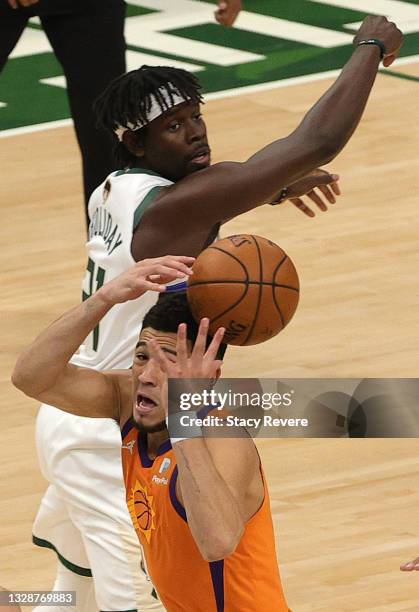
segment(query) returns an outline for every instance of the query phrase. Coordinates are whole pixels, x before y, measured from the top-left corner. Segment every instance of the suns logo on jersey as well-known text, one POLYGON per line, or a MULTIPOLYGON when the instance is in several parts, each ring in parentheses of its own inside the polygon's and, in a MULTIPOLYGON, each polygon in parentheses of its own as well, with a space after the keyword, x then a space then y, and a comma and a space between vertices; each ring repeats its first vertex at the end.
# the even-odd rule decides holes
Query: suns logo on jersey
POLYGON ((150 542, 152 531, 156 528, 154 520, 155 514, 153 507, 153 496, 148 496, 147 488, 142 486, 137 479, 134 486, 132 489, 127 504, 131 517, 132 521, 137 532, 141 532, 145 537, 148 543, 150 542))

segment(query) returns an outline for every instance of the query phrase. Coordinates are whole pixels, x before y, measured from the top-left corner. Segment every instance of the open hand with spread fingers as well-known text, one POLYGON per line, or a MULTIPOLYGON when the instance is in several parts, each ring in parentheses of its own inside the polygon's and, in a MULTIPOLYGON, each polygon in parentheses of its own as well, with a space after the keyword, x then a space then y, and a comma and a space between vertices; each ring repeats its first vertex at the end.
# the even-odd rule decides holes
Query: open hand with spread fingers
POLYGON ((187 329, 187 325, 183 323, 179 326, 177 334, 176 352, 177 354, 176 361, 169 360, 159 345, 156 340, 150 340, 149 345, 153 357, 157 362, 162 370, 169 378, 176 379, 181 378, 190 379, 194 378, 201 379, 212 379, 216 377, 218 371, 222 364, 222 360, 217 359, 217 353, 224 335, 225 329, 221 327, 217 330, 207 348, 207 343, 209 323, 209 319, 205 318, 201 320, 198 333, 192 351, 188 350, 187 329))
POLYGON ((315 212, 305 202, 302 198, 304 196, 310 200, 323 212, 328 210, 328 204, 334 204, 337 196, 341 194, 340 188, 338 183, 339 179, 338 175, 330 173, 322 169, 317 169, 294 183, 287 188, 285 198, 289 200, 302 212, 310 217, 315 217, 315 212))

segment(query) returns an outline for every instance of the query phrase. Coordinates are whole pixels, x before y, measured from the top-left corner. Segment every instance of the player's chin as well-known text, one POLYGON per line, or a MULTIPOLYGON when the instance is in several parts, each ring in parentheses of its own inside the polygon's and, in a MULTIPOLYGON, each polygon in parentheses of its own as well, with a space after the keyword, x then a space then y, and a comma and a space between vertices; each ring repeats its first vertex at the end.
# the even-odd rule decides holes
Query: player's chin
POLYGON ((151 433, 161 431, 166 428, 166 423, 163 415, 158 413, 162 412, 157 408, 146 413, 140 411, 136 405, 134 405, 133 413, 132 417, 135 427, 140 431, 147 433, 151 433))

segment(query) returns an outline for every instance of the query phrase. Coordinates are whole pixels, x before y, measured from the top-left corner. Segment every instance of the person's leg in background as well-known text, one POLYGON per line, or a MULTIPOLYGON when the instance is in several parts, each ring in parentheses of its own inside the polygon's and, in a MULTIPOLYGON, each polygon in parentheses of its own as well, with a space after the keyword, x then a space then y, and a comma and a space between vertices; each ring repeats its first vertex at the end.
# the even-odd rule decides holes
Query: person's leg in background
MULTIPOLYGON (((96 603, 93 580, 82 536, 70 518, 66 503, 63 500, 58 488, 52 483, 48 488, 42 499, 33 527, 33 542, 38 546, 51 549, 57 554, 57 568, 53 591, 74 591, 76 595, 76 606, 58 606, 48 607, 48 612, 94 612, 98 610, 96 603)), ((35 608, 33 612, 45 612, 45 608, 41 606, 35 608)))
MULTIPOLYGON (((96 603, 92 578, 81 576, 68 569, 58 561, 56 579, 52 591, 65 592, 76 592, 76 606, 52 606, 48 606, 48 612, 96 612, 98 609, 96 603)), ((45 612, 45 606, 33 608, 32 612, 45 612)))
POLYGON ((40 469, 45 478, 51 483, 43 497, 33 527, 33 540, 36 545, 49 548, 57 554, 62 565, 73 572, 73 576, 60 570, 53 588, 61 587, 63 578, 76 584, 71 590, 77 590, 77 612, 94 612, 100 610, 112 612, 131 611, 164 611, 160 602, 152 596, 153 585, 147 579, 142 569, 141 548, 127 508, 120 453, 121 439, 118 425, 110 419, 86 419, 67 414, 51 406, 42 405, 37 418, 36 438, 40 469), (88 608, 87 579, 91 575, 97 604, 88 608))
POLYGON ((9 55, 16 45, 21 35, 27 24, 30 15, 27 11, 21 10, 15 10, 11 8, 6 0, 0 0, 0 72, 7 61, 9 55))
MULTIPOLYGON (((63 551, 67 559, 73 559, 82 566, 90 568, 93 578, 97 607, 102 611, 119 612, 124 611, 139 612, 163 610, 161 603, 152 596, 153 585, 147 579, 141 567, 141 554, 139 542, 126 505, 125 493, 119 447, 88 450, 84 449, 74 450, 61 454, 54 463, 52 474, 54 485, 60 499, 65 506, 69 519, 82 540, 83 546, 78 543, 76 549, 69 534, 58 525, 52 530, 52 520, 45 521, 49 529, 49 534, 57 548, 63 551), (86 555, 86 560, 79 555, 86 555)), ((34 535, 41 530, 34 524, 34 535)))
POLYGON ((125 51, 124 26, 126 7, 124 0, 85 0, 68 15, 41 15, 42 24, 58 59, 62 65, 67 81, 68 96, 78 141, 82 155, 84 190, 86 206, 91 193, 115 167, 113 155, 113 144, 109 136, 97 130, 92 105, 96 98, 114 78, 125 72, 125 51))

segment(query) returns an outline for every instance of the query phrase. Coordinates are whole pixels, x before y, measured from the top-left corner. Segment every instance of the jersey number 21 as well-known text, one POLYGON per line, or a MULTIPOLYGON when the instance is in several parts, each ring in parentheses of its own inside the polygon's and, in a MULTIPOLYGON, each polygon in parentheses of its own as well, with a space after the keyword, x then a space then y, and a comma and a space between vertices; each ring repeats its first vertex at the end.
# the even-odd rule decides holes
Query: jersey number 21
MULTIPOLYGON (((84 301, 88 298, 95 292, 102 287, 104 283, 105 275, 105 270, 99 266, 97 266, 93 260, 89 258, 86 272, 86 276, 84 281, 89 287, 89 292, 82 291, 82 300, 84 301), (95 281, 95 287, 93 286, 95 281), (88 279, 86 278, 88 275, 88 279)), ((97 351, 99 340, 99 324, 93 329, 93 350, 97 351)))

